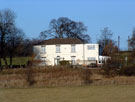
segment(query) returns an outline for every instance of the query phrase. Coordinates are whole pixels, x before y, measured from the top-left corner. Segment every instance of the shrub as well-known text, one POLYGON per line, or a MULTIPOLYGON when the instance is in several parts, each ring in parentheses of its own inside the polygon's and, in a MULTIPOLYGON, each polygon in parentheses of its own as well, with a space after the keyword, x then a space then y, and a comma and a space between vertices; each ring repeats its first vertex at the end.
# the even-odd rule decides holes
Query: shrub
POLYGON ((118 75, 118 71, 122 66, 121 60, 116 58, 111 58, 113 59, 108 59, 107 61, 103 66, 104 74, 108 76, 112 77, 116 75, 118 75))
POLYGON ((29 67, 26 71, 25 76, 26 74, 26 79, 30 86, 34 84, 35 83, 34 76, 34 69, 31 67, 29 67))
POLYGON ((37 66, 41 63, 43 62, 40 60, 29 60, 28 59, 27 64, 28 67, 37 66))
POLYGON ((63 66, 67 65, 70 65, 69 61, 63 60, 64 61, 60 61, 60 65, 65 65, 63 66))
POLYGON ((93 68, 97 67, 97 63, 92 63, 86 66, 88 67, 92 67, 93 68))
POLYGON ((131 76, 135 75, 135 58, 131 55, 127 55, 129 56, 126 55, 126 57, 125 56, 125 55, 121 55, 122 56, 118 55, 117 56, 113 56, 111 59, 107 60, 107 62, 103 65, 104 73, 104 74, 109 76, 122 75, 131 76), (125 58, 126 58, 127 57, 127 61, 125 58))
POLYGON ((133 65, 129 66, 128 66, 120 69, 119 71, 119 75, 132 76, 134 76, 135 74, 135 66, 133 65))
POLYGON ((86 69, 81 71, 82 73, 81 77, 82 79, 83 81, 84 79, 84 84, 88 84, 92 82, 91 77, 92 73, 90 69, 86 69))

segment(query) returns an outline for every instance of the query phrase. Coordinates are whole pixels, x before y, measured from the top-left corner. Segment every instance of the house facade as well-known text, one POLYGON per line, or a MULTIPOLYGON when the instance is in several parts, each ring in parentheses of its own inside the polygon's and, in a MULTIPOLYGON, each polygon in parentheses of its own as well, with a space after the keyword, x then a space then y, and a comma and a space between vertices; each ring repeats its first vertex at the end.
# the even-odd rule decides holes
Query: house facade
POLYGON ((33 46, 33 50, 35 55, 35 59, 41 60, 43 65, 59 65, 59 62, 64 60, 69 61, 74 65, 78 64, 79 65, 87 65, 93 62, 95 63, 99 62, 99 45, 97 44, 84 44, 81 40, 77 39, 69 38, 65 38, 67 39, 54 39, 46 40, 42 42, 39 44, 33 46))

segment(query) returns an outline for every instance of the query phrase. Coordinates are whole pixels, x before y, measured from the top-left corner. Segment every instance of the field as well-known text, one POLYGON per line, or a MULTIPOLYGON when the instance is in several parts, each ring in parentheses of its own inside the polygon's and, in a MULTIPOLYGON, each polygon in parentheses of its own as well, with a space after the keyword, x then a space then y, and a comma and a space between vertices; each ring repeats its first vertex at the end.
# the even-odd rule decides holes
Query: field
MULTIPOLYGON (((14 58, 13 59, 13 65, 26 65, 28 60, 32 59, 29 57, 16 57, 14 58)), ((9 58, 6 58, 9 65, 10 59, 9 58)), ((3 60, 2 58, 2 65, 6 65, 5 64, 3 60)))
POLYGON ((131 85, 106 85, 102 86, 79 86, 73 87, 75 86, 69 87, 54 87, 46 88, 28 88, 16 89, 10 88, 4 89, 0 89, 0 102, 135 102, 135 86, 131 85))

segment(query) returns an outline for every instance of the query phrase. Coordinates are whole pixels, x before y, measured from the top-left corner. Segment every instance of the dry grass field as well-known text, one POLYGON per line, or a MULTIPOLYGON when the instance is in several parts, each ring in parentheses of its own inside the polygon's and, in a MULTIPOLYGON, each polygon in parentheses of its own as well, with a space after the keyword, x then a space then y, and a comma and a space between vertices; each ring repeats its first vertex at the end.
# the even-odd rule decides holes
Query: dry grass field
POLYGON ((79 86, 73 87, 75 86, 69 87, 62 87, 38 88, 31 88, 13 89, 15 88, 0 89, 0 102, 135 102, 135 86, 131 85, 109 85, 99 86, 95 86, 89 85, 91 86, 79 86))

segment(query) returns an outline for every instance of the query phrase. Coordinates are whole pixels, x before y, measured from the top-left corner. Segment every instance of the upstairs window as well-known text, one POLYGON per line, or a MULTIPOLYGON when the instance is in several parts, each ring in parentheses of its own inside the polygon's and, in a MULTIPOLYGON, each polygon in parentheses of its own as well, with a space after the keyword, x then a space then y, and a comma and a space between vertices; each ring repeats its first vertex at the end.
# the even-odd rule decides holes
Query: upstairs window
POLYGON ((60 53, 60 45, 56 45, 56 53, 60 53))
POLYGON ((42 45, 41 48, 41 52, 42 54, 46 53, 46 46, 42 45))
POLYGON ((75 45, 71 45, 71 53, 75 53, 76 52, 75 45))
POLYGON ((95 50, 95 45, 88 45, 87 48, 89 50, 95 50))

